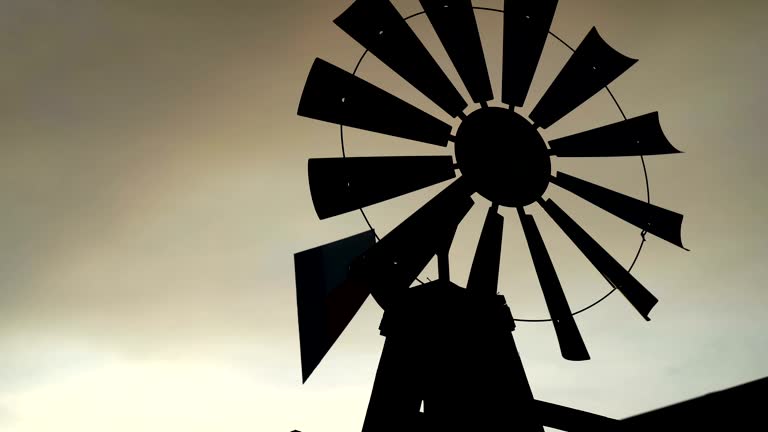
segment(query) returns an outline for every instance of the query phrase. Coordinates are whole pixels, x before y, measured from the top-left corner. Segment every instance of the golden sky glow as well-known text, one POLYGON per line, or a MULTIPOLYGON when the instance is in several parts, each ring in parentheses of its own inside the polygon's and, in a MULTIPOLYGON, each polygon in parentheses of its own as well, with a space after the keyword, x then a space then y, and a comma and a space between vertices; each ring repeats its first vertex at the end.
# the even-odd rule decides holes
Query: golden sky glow
MULTIPOLYGON (((306 177, 306 158, 339 156, 338 127, 295 116, 299 98, 311 62, 318 56, 351 71, 362 49, 331 22, 349 5, 349 1, 141 0, 11 0, 0 4, 0 56, 0 245, 0 430, 11 432, 254 431, 353 432, 361 426, 383 339, 378 334, 379 308, 370 300, 305 386, 301 384, 292 254, 366 229, 357 213, 319 222, 312 207, 306 177)), ((683 154, 648 159, 653 202, 686 215, 682 236, 690 254, 651 237, 634 273, 661 301, 645 323, 618 294, 577 320, 593 360, 579 365, 561 360, 551 326, 521 324, 515 334, 536 397, 619 418, 768 375, 768 326, 766 197, 768 148, 764 143, 768 66, 764 54, 766 3, 762 1, 561 0, 552 30, 575 46, 594 24, 611 46, 640 61, 611 87, 630 117, 658 110, 666 136, 683 154)), ((541 316, 545 309, 519 225, 507 217, 500 288, 517 317, 541 316)), ((591 303, 609 287, 552 222, 538 219, 573 308, 591 303)), ((557 201, 624 264, 630 262, 640 238, 636 230, 562 193, 557 201)), ((641 198, 644 191, 639 161, 557 162, 555 167, 641 198)), ((348 151, 353 155, 447 154, 451 151, 350 130, 348 151)), ((552 138, 620 120, 608 97, 602 93, 545 133, 552 138)), ((441 115, 428 101, 371 57, 362 64, 359 75, 435 115, 441 115)), ((440 189, 435 187, 369 209, 378 232, 388 231, 440 189)), ((464 282, 485 209, 478 204, 462 226, 452 251, 456 282, 464 282)), ((477 13, 495 87, 498 92, 501 16, 477 13)), ((550 38, 529 100, 536 101, 567 58, 568 52, 550 38)), ((426 20, 413 19, 412 26, 441 64, 449 64, 426 20)), ((404 15, 419 10, 416 0, 394 2, 404 15)), ((474 4, 499 8, 503 2, 487 0, 474 4)))

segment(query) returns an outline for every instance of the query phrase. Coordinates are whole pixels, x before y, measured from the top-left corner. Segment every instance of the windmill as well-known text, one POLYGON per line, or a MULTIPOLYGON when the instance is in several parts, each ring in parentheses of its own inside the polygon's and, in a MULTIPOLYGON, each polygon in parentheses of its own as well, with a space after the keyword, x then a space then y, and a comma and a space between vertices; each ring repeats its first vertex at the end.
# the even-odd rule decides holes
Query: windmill
POLYGON ((546 142, 538 131, 551 126, 606 87, 636 62, 615 50, 592 28, 527 117, 517 110, 525 103, 555 12, 558 0, 504 1, 504 18, 502 89, 500 100, 506 107, 488 106, 494 98, 474 10, 471 0, 419 0, 424 11, 404 19, 388 0, 357 0, 335 20, 335 24, 459 123, 455 135, 450 125, 329 62, 316 58, 307 78, 297 112, 301 116, 346 126, 443 147, 453 146, 453 156, 349 157, 309 159, 308 174, 313 204, 320 220, 362 209, 450 179, 450 184, 380 240, 373 230, 294 255, 303 377, 305 382, 370 294, 385 311, 379 330, 386 338, 363 428, 365 432, 400 430, 543 430, 543 425, 565 430, 616 430, 618 422, 601 416, 534 400, 512 334, 516 324, 504 297, 497 292, 504 218, 498 208, 513 208, 517 211, 564 359, 582 361, 590 358, 534 217, 526 212, 526 207, 538 204, 604 277, 647 320, 658 299, 545 193, 553 184, 647 232, 683 249, 681 235, 682 215, 559 171, 553 175, 551 158, 606 158, 680 153, 665 138, 656 112, 546 142), (457 228, 472 206, 474 193, 491 201, 465 288, 450 281, 448 253, 457 228), (428 18, 473 101, 470 107, 409 26, 408 19, 423 14, 428 18), (414 281, 435 256, 438 264, 438 280, 412 287, 414 281))

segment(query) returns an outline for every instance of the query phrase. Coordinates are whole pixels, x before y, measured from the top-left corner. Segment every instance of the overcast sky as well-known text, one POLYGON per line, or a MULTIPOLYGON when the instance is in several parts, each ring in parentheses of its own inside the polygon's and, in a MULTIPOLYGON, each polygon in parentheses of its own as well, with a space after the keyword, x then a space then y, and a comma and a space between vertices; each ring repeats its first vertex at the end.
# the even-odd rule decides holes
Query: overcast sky
MULTIPOLYGON (((371 299, 307 383, 301 383, 292 253, 363 231, 367 227, 357 213, 319 222, 312 207, 306 176, 307 158, 340 156, 337 127, 296 116, 299 97, 313 59, 319 56, 350 71, 363 50, 331 22, 351 1, 219 0, 5 0, 0 8, 0 231, 0 430, 12 432, 258 431, 349 432, 360 430, 383 340, 377 333, 381 311, 371 299)), ((651 236, 633 273, 661 300, 646 323, 619 294, 577 319, 593 361, 573 364, 561 359, 551 325, 520 323, 515 333, 535 397, 619 418, 768 375, 767 219, 768 149, 764 142, 768 65, 764 55, 768 9, 764 1, 561 0, 552 30, 575 47, 594 25, 614 48, 640 61, 611 86, 629 117, 659 110, 664 133, 683 154, 648 158, 652 202, 684 214, 683 238, 689 253, 651 236)), ((546 310, 514 211, 501 211, 506 218, 501 287, 516 317, 543 317, 546 310)), ((532 207, 573 308, 585 306, 608 291, 608 285, 551 221, 532 207)), ((624 265, 630 264, 640 239, 638 230, 555 189, 549 193, 624 265)), ((639 159, 555 162, 553 167, 643 199, 644 185, 639 159)), ((451 154, 451 150, 350 130, 347 147, 350 155, 451 154)), ((605 91, 544 133, 549 140, 621 119, 605 91)), ((464 283, 487 206, 481 197, 461 228, 451 253, 454 281, 464 283)), ((359 75, 445 120, 446 116, 371 56, 362 64, 359 75)), ((383 235, 441 189, 437 186, 369 209, 376 231, 383 235)), ((526 108, 530 110, 567 59, 569 51, 550 37, 526 108)), ((477 12, 491 75, 499 95, 501 14, 477 12)), ((457 77, 423 15, 410 21, 414 29, 452 78, 457 77)), ((420 10, 416 0, 395 2, 403 15, 420 10)), ((503 1, 475 1, 476 6, 502 7, 503 1)))

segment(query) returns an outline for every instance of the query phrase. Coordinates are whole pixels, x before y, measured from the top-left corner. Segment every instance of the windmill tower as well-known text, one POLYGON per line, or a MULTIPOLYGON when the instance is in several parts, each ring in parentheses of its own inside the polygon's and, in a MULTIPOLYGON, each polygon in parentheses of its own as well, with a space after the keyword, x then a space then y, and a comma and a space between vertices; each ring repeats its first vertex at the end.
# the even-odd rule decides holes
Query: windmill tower
POLYGON ((386 338, 365 421, 363 432, 402 430, 504 430, 541 431, 545 425, 565 430, 617 430, 616 420, 534 400, 512 333, 516 325, 505 298, 497 292, 504 220, 499 207, 514 208, 520 220, 564 359, 581 362, 590 358, 534 217, 526 212, 527 206, 540 206, 604 277, 647 320, 658 299, 545 193, 554 184, 648 233, 683 249, 681 235, 682 215, 561 172, 552 173, 551 158, 592 158, 633 157, 679 153, 665 138, 656 112, 546 142, 539 131, 551 126, 602 90, 637 62, 610 47, 593 27, 530 113, 521 113, 557 7, 557 0, 505 0, 504 11, 473 7, 470 0, 419 0, 424 11, 404 19, 388 0, 357 0, 334 21, 338 26, 376 57, 461 124, 453 135, 452 126, 356 76, 319 58, 310 69, 298 110, 300 116, 360 129, 452 149, 446 156, 333 158, 308 160, 308 174, 313 203, 319 219, 336 216, 450 180, 450 184, 380 240, 373 230, 295 255, 296 277, 303 376, 306 380, 370 294, 385 312, 379 329, 386 338), (448 253, 458 226, 473 206, 475 193, 490 201, 466 288, 451 282, 448 253), (475 16, 476 9, 504 13, 502 92, 499 99, 506 107, 488 106, 494 98, 475 16), (471 97, 472 106, 461 95, 411 29, 407 21, 417 15, 427 16, 471 97), (438 280, 410 287, 434 256, 438 263, 438 280))

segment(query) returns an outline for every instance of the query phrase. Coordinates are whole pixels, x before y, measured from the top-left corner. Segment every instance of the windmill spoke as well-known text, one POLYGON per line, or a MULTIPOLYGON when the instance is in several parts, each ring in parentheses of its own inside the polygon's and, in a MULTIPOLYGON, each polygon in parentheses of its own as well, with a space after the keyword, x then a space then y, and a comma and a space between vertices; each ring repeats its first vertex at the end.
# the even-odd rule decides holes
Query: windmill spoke
POLYGON ((324 219, 385 201, 447 180, 455 177, 452 156, 417 156, 415 157, 369 157, 310 159, 308 165, 308 174, 313 203, 319 218, 324 219))
POLYGON ((658 112, 654 112, 573 135, 553 140, 549 142, 553 155, 561 157, 601 157, 655 155, 680 153, 666 138, 661 128, 658 112))
POLYGON ((473 291, 486 295, 493 296, 497 293, 502 241, 504 218, 499 214, 496 206, 492 206, 488 211, 475 254, 467 284, 467 289, 473 291))
POLYGON ((534 265, 556 333, 563 358, 576 361, 589 360, 590 357, 572 314, 556 272, 533 216, 525 214, 521 208, 519 212, 522 225, 532 257, 534 265))
POLYGON ((357 0, 334 21, 339 27, 404 79, 453 117, 459 116, 467 106, 466 102, 412 30, 389 0, 357 0))
POLYGON ((493 93, 489 77, 485 58, 471 0, 419 0, 426 14, 474 102, 478 103, 493 100, 493 93))
POLYGON ((620 291, 639 313, 647 320, 649 312, 658 301, 656 297, 652 294, 626 270, 585 231, 558 206, 550 199, 546 201, 540 200, 539 203, 557 224, 610 284, 620 291))
POLYGON ((502 84, 502 102, 514 106, 523 106, 539 62, 557 5, 557 0, 505 0, 504 5, 503 71, 502 84))
POLYGON ((298 115, 324 121, 441 146, 446 146, 451 133, 451 126, 371 84, 319 58, 314 62, 306 82, 298 109, 298 115))
POLYGON ((632 66, 637 60, 626 57, 609 46, 600 36, 594 26, 574 53, 551 85, 531 113, 530 117, 538 127, 547 128, 589 99, 632 66))
POLYGON ((682 248, 681 230, 683 219, 683 215, 625 195, 561 172, 551 178, 551 183, 571 192, 582 198, 643 230, 682 248))

